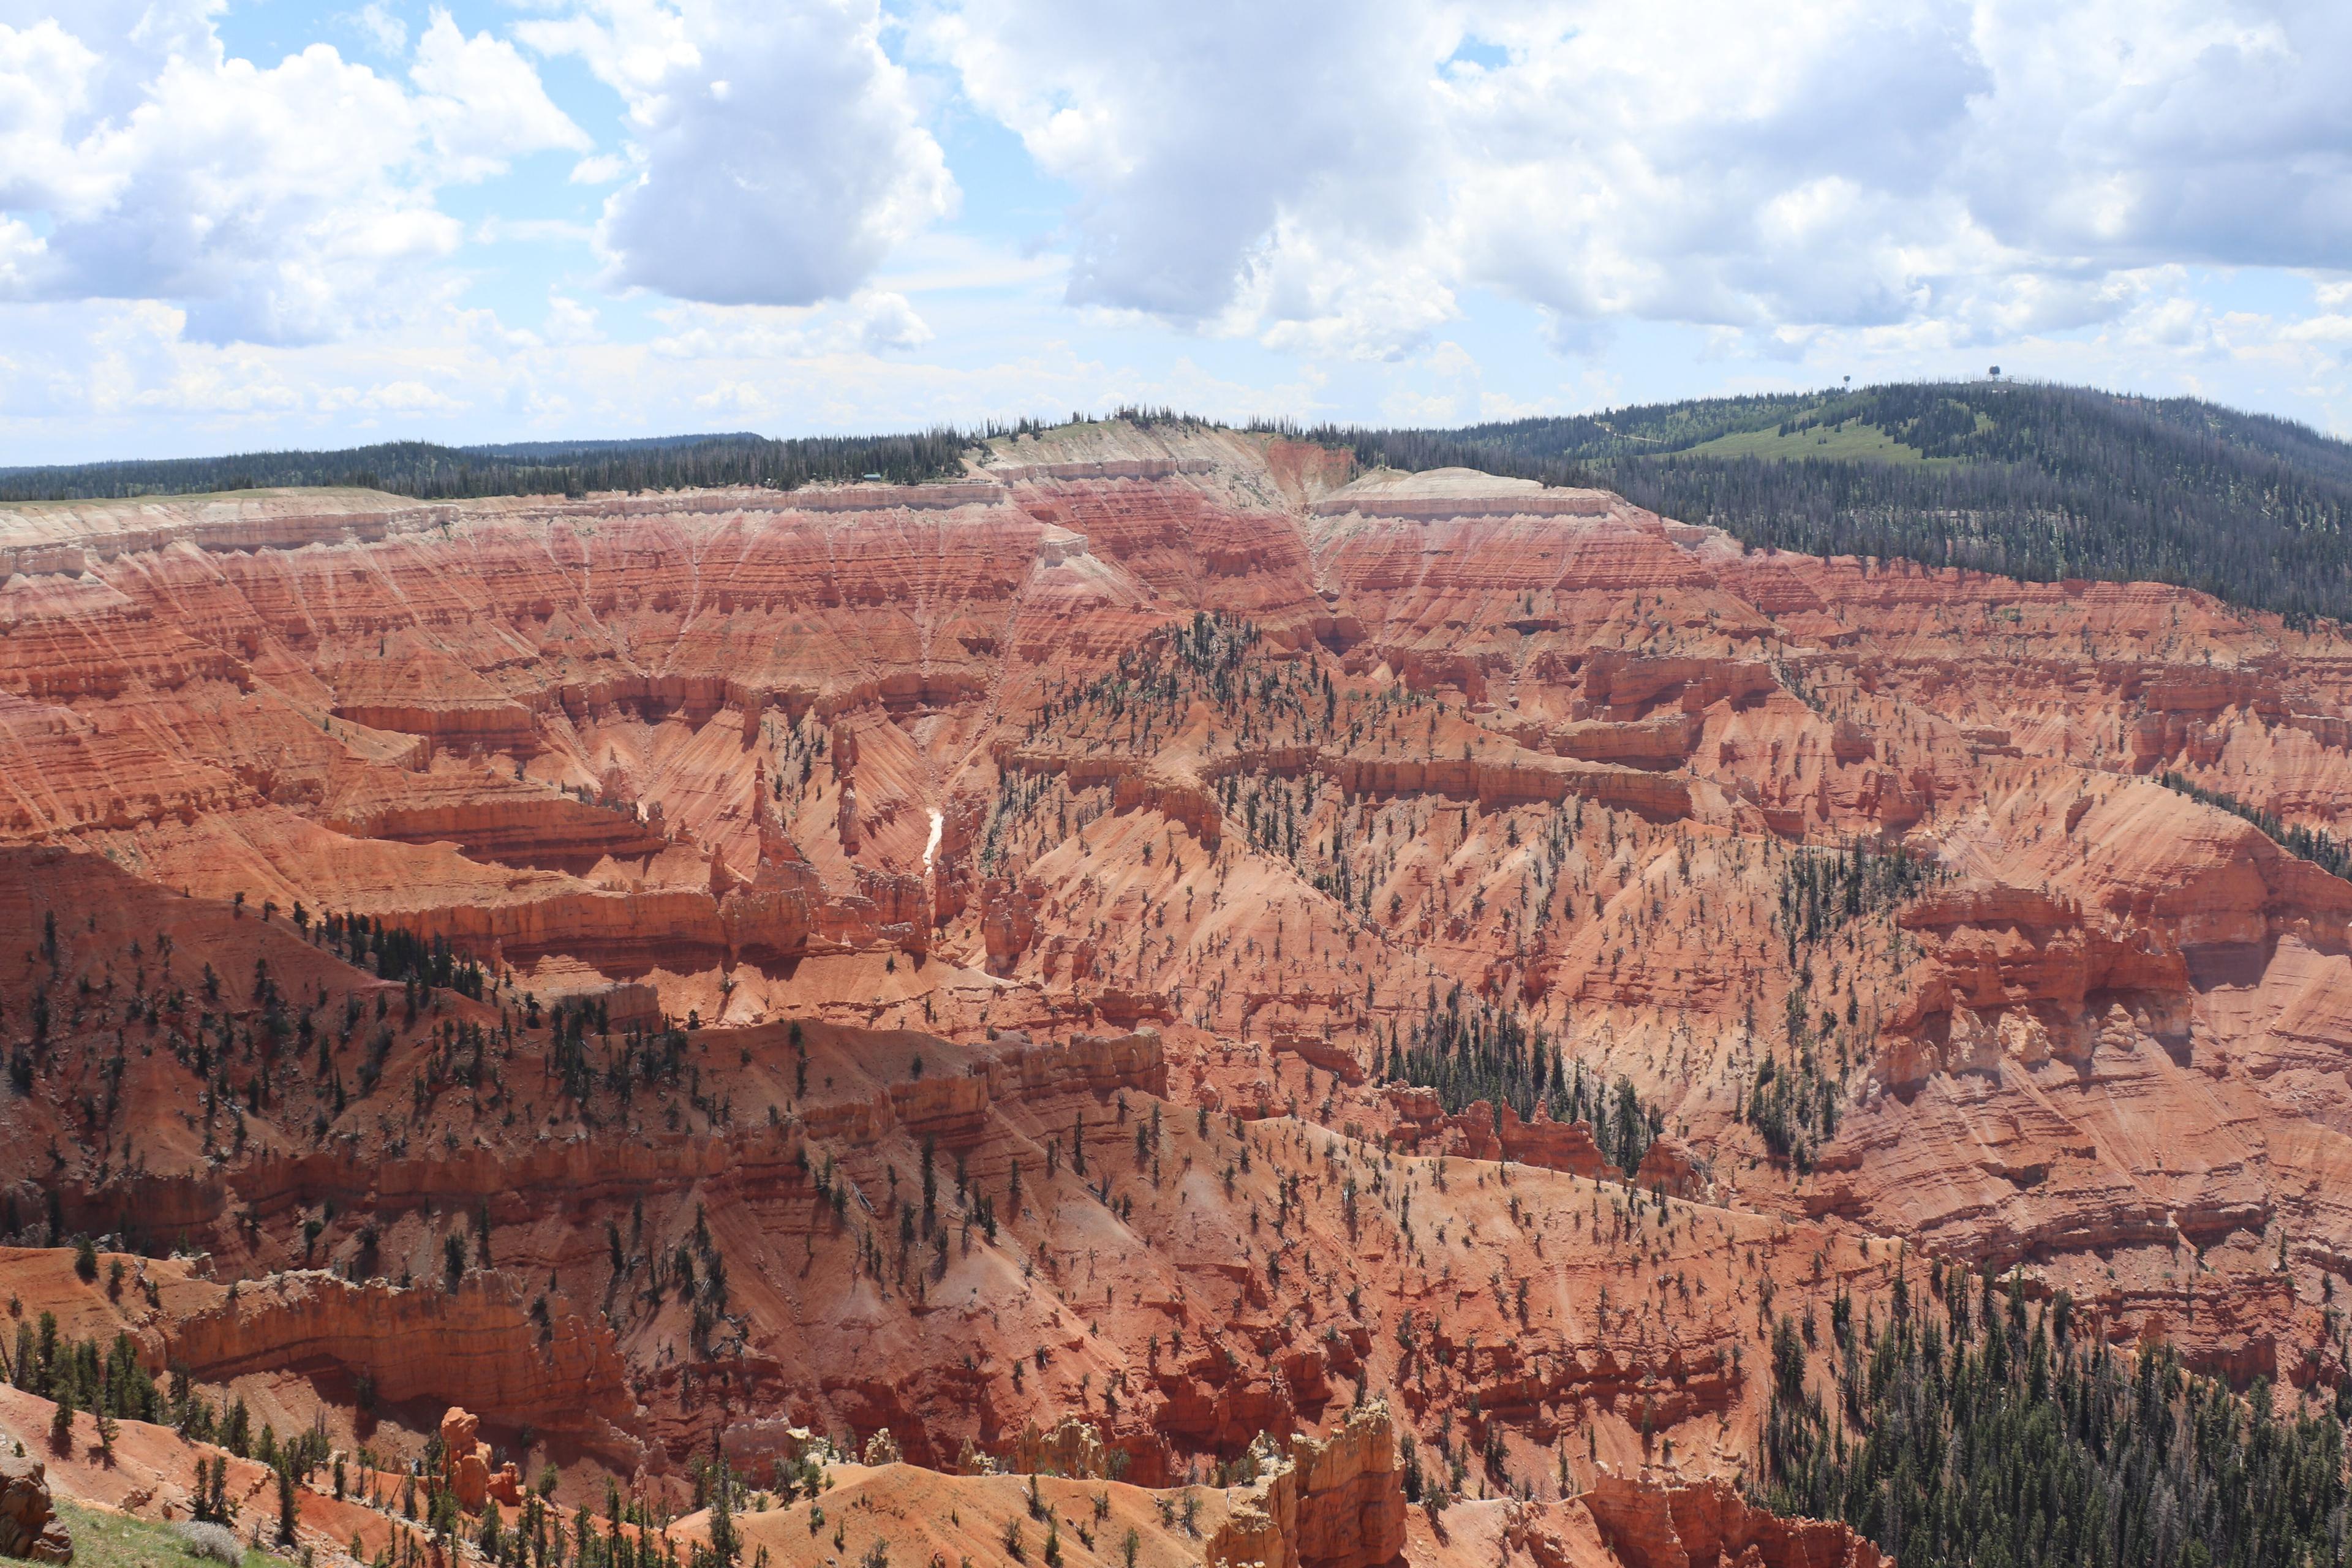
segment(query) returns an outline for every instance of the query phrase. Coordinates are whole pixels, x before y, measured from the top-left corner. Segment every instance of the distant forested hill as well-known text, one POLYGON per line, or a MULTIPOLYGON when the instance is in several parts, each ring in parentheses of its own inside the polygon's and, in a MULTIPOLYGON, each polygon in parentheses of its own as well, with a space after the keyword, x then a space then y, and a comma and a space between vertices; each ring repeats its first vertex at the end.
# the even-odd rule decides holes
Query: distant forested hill
POLYGON ((2083 388, 1980 382, 1886 385, 1843 392, 1714 399, 1432 431, 1328 432, 1356 446, 1363 458, 1417 468, 1454 460, 1569 483, 1578 472, 1667 516, 1721 526, 1747 542, 1818 553, 1863 553, 1972 566, 2028 578, 2154 579, 2194 587, 2295 619, 2352 616, 2352 446, 2291 422, 2189 399, 2146 400, 2083 388))
POLYGON ((215 458, 0 469, 0 500, 113 499, 293 486, 359 486, 425 499, 750 485, 791 489, 810 482, 853 480, 871 472, 894 482, 914 482, 955 474, 971 437, 950 429, 916 434, 772 439, 740 434, 596 442, 543 442, 457 447, 421 442, 398 442, 336 451, 278 451, 215 458))

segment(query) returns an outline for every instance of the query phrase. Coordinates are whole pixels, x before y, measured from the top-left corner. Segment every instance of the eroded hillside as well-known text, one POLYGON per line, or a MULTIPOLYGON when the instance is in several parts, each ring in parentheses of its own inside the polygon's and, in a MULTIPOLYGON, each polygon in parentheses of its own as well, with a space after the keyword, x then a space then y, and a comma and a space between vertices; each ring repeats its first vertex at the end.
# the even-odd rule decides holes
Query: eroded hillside
MULTIPOLYGON (((958 483, 425 503, 352 491, 11 507, 0 525, 0 1019, 6 1277, 36 1354, 0 1416, 20 1436, 49 1419, 36 1319, 168 1382, 143 1413, 210 1442, 228 1411, 352 1458, 361 1499, 320 1542, 403 1551, 403 1467, 450 1465, 446 1407, 479 1415, 514 1518, 543 1465, 565 1510, 632 1497, 653 1527, 709 1500, 713 1453, 762 1489, 741 1530, 777 1562, 863 1552, 822 1520, 919 1557, 1011 1555, 1014 1526, 1133 1561, 1647 1563, 1752 1546, 1769 1562, 1869 1561, 1866 1542, 1756 1510, 1782 1415, 1925 1300, 2037 1303, 2077 1352, 2150 1346, 2289 1412, 2333 1407, 2345 1363, 2335 1283, 2352 1263, 2351 885, 2279 841, 2352 804, 2352 645, 2158 584, 2016 582, 1894 563, 1755 552, 1612 497, 1461 471, 1352 473, 1345 453, 1224 430, 1090 425, 998 444, 958 483), (793 1503, 790 1477, 831 1445, 836 1491, 793 1503), (1077 1476, 1061 1513, 1008 1474, 1077 1476)), ((58 1471, 109 1502, 184 1507, 198 1444, 130 1422, 143 1484, 66 1453, 58 1471)), ((681 1552, 718 1540, 702 1512, 671 1527, 681 1552)))

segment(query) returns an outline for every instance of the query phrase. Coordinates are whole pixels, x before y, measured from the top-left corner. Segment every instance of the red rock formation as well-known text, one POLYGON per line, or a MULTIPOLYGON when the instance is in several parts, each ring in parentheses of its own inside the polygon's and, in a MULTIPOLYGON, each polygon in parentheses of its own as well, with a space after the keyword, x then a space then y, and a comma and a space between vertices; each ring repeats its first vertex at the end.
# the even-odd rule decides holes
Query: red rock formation
POLYGON ((453 1292, 431 1285, 400 1289, 379 1280, 359 1287, 326 1275, 281 1275, 179 1321, 169 1332, 167 1359, 210 1381, 226 1382, 258 1371, 312 1373, 324 1369, 372 1382, 378 1398, 393 1403, 462 1397, 506 1424, 571 1433, 588 1445, 624 1450, 618 1430, 634 1424, 636 1412, 610 1331, 600 1319, 583 1320, 562 1303, 532 1309, 512 1279, 474 1272, 453 1292))
POLYGON ((1398 1133, 1410 1148, 1482 1160, 1509 1161, 1576 1174, 1592 1180, 1622 1180, 1622 1173, 1602 1158, 1589 1122, 1523 1122, 1515 1110, 1479 1100, 1451 1117, 1444 1115, 1437 1095, 1426 1089, 1391 1089, 1388 1100, 1398 1119, 1398 1133))
POLYGON ((1598 1524, 1602 1540, 1626 1568, 1689 1568, 1706 1563, 1751 1564, 1756 1568, 1879 1568, 1893 1562, 1843 1523, 1783 1519, 1746 1502, 1733 1487, 1720 1481, 1692 1485, 1666 1485, 1604 1475, 1577 1500, 1598 1524))
POLYGON ((1066 1418, 1050 1431, 1041 1431, 1034 1422, 1025 1426, 1008 1458, 1010 1468, 1018 1473, 1045 1474, 1083 1479, 1108 1479, 1112 1467, 1111 1451, 1105 1446, 1098 1426, 1076 1416, 1066 1418))
MULTIPOLYGON (((2351 1271, 2352 887, 2147 775, 2174 770, 2304 826, 2342 827, 2352 803, 2352 665, 2336 638, 2154 584, 2030 584, 1908 563, 1759 552, 1610 497, 1463 473, 1355 475, 1344 452, 1231 432, 1100 423, 997 442, 957 485, 418 502, 350 493, 18 508, 0 528, 0 1215, 26 1302, 78 1335, 118 1332, 278 1425, 413 1458, 453 1401, 513 1447, 530 1425, 588 1503, 607 1478, 671 1509, 714 1440, 754 1474, 829 1442, 907 1458, 854 1479, 882 1503, 951 1494, 990 1530, 1033 1518, 1007 1478, 933 1473, 1083 1427, 1128 1481, 1170 1483, 1267 1445, 1302 1477, 1360 1397, 1426 1444, 1477 1417, 1514 1486, 1556 1488, 1561 1451, 1625 1472, 1667 1437, 1692 1486, 1594 1496, 1557 1509, 1563 1561, 1839 1561, 1853 1543, 1744 1512, 1698 1480, 1754 1474, 1759 1307, 1878 1306, 1898 1256, 2017 1266, 2117 1346, 2162 1336, 2202 1369, 2325 1388, 2344 1375, 2324 1303, 2351 1271), (485 968, 478 997, 325 935, 327 912, 398 928, 485 968), (1629 1181, 1577 1119, 1624 1082, 1656 1133, 1629 1181), (86 1231, 127 1268, 118 1294, 73 1274, 62 1243, 86 1231)), ((1385 1508, 1215 1495, 1196 1537, 1101 1481, 1152 1547, 1354 1563, 1390 1541, 1385 1508)), ((1462 1500, 1457 1548, 1414 1518, 1432 1563, 1504 1543, 1507 1506, 1462 1500)), ((761 1528, 778 1563, 837 1556, 804 1500, 761 1528)), ((992 1550, 928 1517, 902 1561, 992 1550)))
POLYGON ((438 1423, 443 1450, 443 1476, 465 1512, 480 1513, 492 1500, 509 1509, 520 1503, 520 1480, 517 1466, 509 1461, 492 1468, 493 1451, 488 1444, 478 1441, 479 1420, 459 1406, 451 1406, 438 1423))
POLYGON ((36 1459, 0 1453, 0 1556, 47 1563, 69 1563, 74 1557, 71 1535, 55 1516, 44 1464, 36 1459))
POLYGON ((453 1406, 442 1417, 438 1428, 443 1448, 443 1475, 465 1511, 480 1513, 488 1498, 490 1449, 478 1441, 478 1420, 460 1407, 453 1406))
POLYGON ((1251 1455, 1259 1475, 1248 1491, 1234 1500, 1223 1525, 1208 1538, 1204 1551, 1210 1568, 1241 1568, 1244 1564, 1263 1564, 1265 1568, 1370 1568, 1395 1558, 1404 1542, 1405 1505, 1388 1409, 1377 1403, 1354 1412, 1325 1440, 1294 1437, 1286 1445, 1262 1439, 1251 1455))

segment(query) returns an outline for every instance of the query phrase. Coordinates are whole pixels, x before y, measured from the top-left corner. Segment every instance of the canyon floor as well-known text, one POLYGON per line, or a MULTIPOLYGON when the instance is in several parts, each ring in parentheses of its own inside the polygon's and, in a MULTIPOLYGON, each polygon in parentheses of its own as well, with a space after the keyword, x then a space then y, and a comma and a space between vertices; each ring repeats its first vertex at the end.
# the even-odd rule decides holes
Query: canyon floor
POLYGON ((166 1521, 205 1509, 205 1461, 266 1543, 283 1506, 269 1457, 300 1444, 298 1542, 320 1561, 590 1561, 731 1552, 743 1563, 1443 1564, 1876 1563, 1870 1541, 1762 1506, 1772 1405, 1947 1279, 1981 1279, 2121 1355, 2152 1347, 2286 1415, 2334 1410, 2347 1367, 2337 1283, 2352 1276, 2352 885, 2281 842, 2352 807, 2352 642, 2159 584, 2023 582, 1907 563, 1762 552, 1613 497, 1459 470, 1356 472, 1346 451, 1205 426, 1090 423, 992 443, 957 483, 425 502, 367 491, 289 491, 0 508, 0 1279, 1 1424, 76 1501, 166 1521), (37 1387, 80 1348, 123 1420, 58 1415, 37 1387))

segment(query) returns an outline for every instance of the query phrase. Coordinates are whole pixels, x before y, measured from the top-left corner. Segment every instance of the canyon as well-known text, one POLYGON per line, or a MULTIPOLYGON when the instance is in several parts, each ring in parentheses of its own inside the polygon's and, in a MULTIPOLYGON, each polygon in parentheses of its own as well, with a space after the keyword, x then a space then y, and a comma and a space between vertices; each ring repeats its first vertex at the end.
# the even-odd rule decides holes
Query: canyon
POLYGON ((1896 1557, 1850 1528, 1765 1507, 1778 1354, 1827 1388, 1840 1334, 1892 1323, 1949 1270, 2071 1316, 2080 1344, 2179 1363, 2290 1415, 2336 1410, 2352 1345, 2334 1296, 2352 1272, 2352 887, 2249 815, 2333 833, 2352 808, 2352 641, 2158 583, 2028 582, 1909 562, 1765 552, 1610 495, 1457 469, 1360 471, 1348 451, 1265 433, 1108 420, 986 442, 954 482, 425 501, 362 490, 289 490, 0 509, 0 1271, 1 1425, 77 1500, 184 1520, 219 1455, 251 1521, 279 1507, 268 1464, 220 1442, 227 1415, 335 1460, 304 1486, 302 1538, 325 1562, 480 1558, 484 1510, 670 1552, 792 1562, 1370 1564, 1875 1564, 1896 1557), (135 1365, 165 1391, 100 1450, 89 1411, 60 1452, 23 1348, 44 1338, 135 1365), (432 1521, 440 1490, 464 1498, 465 1543, 432 1521))

